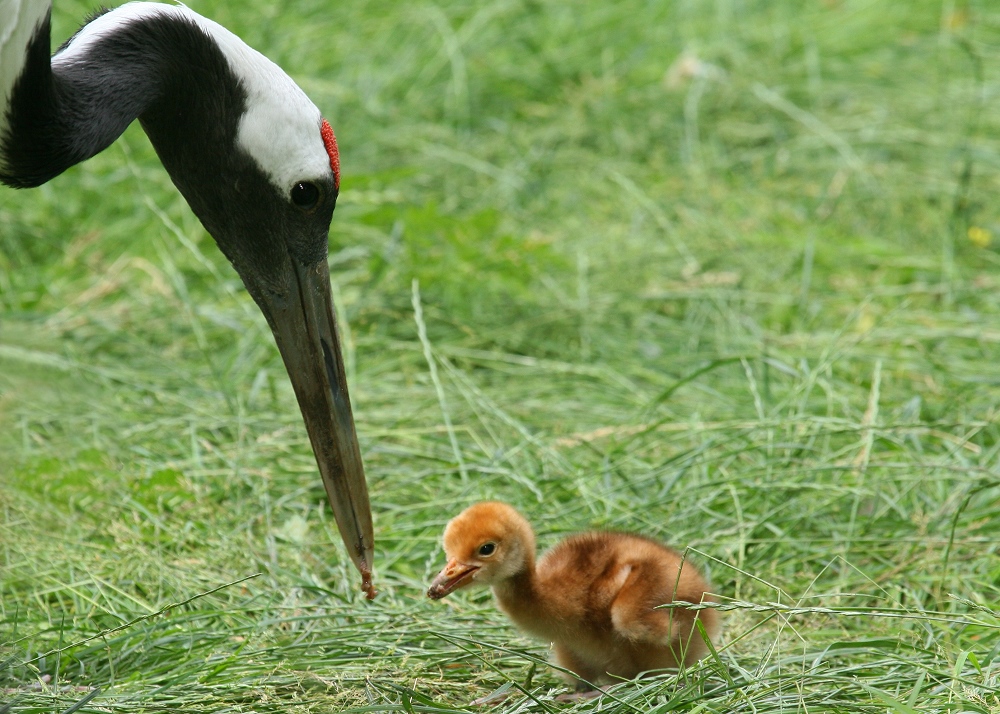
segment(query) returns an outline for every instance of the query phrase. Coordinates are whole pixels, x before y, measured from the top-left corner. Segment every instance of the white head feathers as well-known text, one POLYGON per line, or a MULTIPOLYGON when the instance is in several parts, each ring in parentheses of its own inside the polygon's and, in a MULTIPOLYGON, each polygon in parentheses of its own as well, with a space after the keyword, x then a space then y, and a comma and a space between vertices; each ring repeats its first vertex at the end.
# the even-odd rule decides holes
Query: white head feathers
MULTIPOLYGON (((318 109, 283 70, 221 25, 201 16, 184 6, 142 2, 131 2, 102 15, 85 26, 65 49, 53 57, 53 64, 72 63, 84 56, 88 48, 101 38, 112 34, 124 26, 153 17, 171 16, 194 23, 216 42, 247 94, 247 109, 239 123, 237 143, 258 165, 282 194, 286 195, 298 181, 317 179, 329 175, 331 161, 321 135, 322 118, 318 109)), ((0 0, 0 3, 16 2, 20 0, 0 0)))

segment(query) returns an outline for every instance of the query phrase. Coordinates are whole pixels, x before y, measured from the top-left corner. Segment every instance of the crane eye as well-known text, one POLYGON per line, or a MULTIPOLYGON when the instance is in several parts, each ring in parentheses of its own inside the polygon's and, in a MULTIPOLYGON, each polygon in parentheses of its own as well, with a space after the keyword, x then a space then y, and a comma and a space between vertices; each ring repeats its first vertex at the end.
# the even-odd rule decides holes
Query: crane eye
POLYGON ((315 184, 307 182, 299 182, 291 189, 291 200, 297 206, 305 210, 309 210, 313 208, 318 204, 320 196, 320 190, 315 184))
POLYGON ((487 557, 491 555, 495 552, 496 548, 496 544, 492 542, 487 542, 479 547, 478 552, 479 556, 487 557))

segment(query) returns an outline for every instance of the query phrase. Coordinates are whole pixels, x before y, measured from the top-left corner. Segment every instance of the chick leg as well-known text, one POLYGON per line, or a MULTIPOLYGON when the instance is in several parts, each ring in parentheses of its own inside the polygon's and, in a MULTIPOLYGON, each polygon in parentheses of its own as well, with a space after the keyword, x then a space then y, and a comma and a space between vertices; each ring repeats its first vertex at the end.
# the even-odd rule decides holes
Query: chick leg
POLYGON ((556 696, 554 701, 563 702, 573 702, 592 699, 601 696, 606 690, 606 685, 595 689, 589 689, 585 691, 576 691, 572 693, 566 693, 556 696))
POLYGON ((600 668, 585 660, 561 643, 555 643, 553 649, 554 657, 557 665, 576 675, 572 676, 562 673, 567 682, 575 687, 577 695, 593 692, 593 696, 600 694, 599 690, 595 689, 597 681, 604 675, 600 668))

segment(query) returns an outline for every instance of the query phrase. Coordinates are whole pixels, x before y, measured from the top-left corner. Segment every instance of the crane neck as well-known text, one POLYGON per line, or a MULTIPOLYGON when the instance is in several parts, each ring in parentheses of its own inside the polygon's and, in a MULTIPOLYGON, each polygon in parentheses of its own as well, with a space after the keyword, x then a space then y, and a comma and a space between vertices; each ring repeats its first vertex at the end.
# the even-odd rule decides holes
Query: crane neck
POLYGON ((27 49, 32 40, 41 29, 43 24, 48 27, 51 8, 51 0, 3 0, 3 17, 0 23, 0 136, 4 135, 7 123, 4 109, 8 106, 13 86, 23 71, 27 58, 27 49))
POLYGON ((50 20, 47 14, 28 42, 24 66, 12 88, 4 114, 7 123, 0 138, 0 181, 16 187, 37 186, 103 150, 122 134, 130 123, 138 117, 171 176, 185 163, 196 162, 214 142, 233 144, 246 95, 218 45, 196 24, 176 14, 154 13, 127 22, 113 23, 113 12, 94 18, 50 60, 50 20), (89 27, 101 24, 105 32, 88 32, 89 27))

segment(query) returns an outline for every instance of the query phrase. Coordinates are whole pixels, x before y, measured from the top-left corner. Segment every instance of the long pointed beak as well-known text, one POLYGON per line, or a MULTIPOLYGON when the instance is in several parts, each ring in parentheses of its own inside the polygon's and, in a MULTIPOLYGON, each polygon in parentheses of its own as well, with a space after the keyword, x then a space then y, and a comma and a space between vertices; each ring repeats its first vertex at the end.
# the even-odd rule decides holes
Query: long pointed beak
POLYGON ((362 575, 362 588, 370 599, 374 599, 376 592, 372 584, 374 538, 368 491, 353 419, 338 331, 331 298, 329 269, 325 260, 307 266, 292 259, 294 283, 285 294, 266 293, 257 297, 267 317, 297 397, 325 488, 343 541, 354 564, 362 575))
POLYGON ((473 575, 479 570, 479 566, 464 564, 452 558, 433 580, 427 592, 429 598, 437 600, 446 596, 455 590, 469 584, 473 575))

